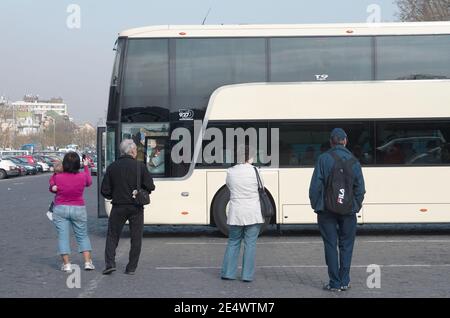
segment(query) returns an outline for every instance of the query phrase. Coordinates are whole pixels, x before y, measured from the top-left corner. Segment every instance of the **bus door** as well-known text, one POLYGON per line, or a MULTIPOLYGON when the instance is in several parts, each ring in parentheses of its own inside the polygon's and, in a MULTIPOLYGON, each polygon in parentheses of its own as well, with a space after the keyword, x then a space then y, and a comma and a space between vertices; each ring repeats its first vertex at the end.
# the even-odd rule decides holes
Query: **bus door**
POLYGON ((105 201, 101 193, 101 186, 104 174, 106 170, 106 127, 98 127, 97 130, 97 176, 98 206, 98 218, 106 218, 107 214, 105 208, 105 201))

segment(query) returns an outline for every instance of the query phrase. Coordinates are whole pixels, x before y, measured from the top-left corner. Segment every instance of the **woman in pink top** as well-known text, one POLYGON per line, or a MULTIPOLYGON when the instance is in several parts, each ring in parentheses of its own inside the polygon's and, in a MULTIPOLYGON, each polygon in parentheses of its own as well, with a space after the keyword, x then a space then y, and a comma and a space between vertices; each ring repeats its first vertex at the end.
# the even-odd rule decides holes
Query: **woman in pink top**
POLYGON ((91 270, 95 269, 91 257, 91 253, 92 247, 87 232, 87 214, 85 204, 83 197, 84 188, 90 186, 92 182, 88 167, 88 161, 84 160, 84 172, 79 172, 80 168, 80 159, 77 153, 71 152, 66 154, 63 160, 63 172, 55 174, 50 178, 50 191, 56 194, 54 202, 53 221, 56 227, 58 234, 58 252, 61 256, 63 261, 62 270, 66 272, 71 272, 72 268, 69 258, 71 252, 70 247, 70 227, 72 227, 74 232, 78 247, 78 251, 83 254, 85 263, 84 270, 91 270))

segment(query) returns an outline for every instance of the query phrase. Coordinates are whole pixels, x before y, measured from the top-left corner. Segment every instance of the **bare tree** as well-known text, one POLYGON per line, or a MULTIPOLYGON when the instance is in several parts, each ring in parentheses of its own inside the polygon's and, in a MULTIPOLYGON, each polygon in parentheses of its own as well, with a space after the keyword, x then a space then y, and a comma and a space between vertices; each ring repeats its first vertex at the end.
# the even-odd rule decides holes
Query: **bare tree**
POLYGON ((450 21, 450 0, 396 0, 395 2, 399 9, 398 15, 401 21, 407 22, 418 21, 450 21))
POLYGON ((94 128, 92 126, 88 125, 83 125, 76 130, 74 138, 76 144, 77 144, 83 149, 87 147, 88 148, 95 147, 96 139, 96 132, 94 128))
POLYGON ((13 118, 13 111, 11 107, 9 105, 5 104, 1 104, 0 107, 0 148, 11 148, 12 146, 13 136, 14 132, 14 128, 12 120, 13 118))

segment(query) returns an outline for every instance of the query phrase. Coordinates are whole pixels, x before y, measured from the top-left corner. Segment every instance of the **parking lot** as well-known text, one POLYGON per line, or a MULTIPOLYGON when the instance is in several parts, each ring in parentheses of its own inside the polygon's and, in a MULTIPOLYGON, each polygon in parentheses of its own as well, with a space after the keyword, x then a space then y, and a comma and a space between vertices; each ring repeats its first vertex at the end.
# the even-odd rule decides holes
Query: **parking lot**
MULTIPOLYGON (((117 251, 118 271, 109 276, 101 275, 107 220, 96 218, 96 181, 85 194, 89 216, 89 231, 94 250, 93 255, 97 269, 92 272, 81 271, 80 286, 67 285, 68 275, 59 271, 60 262, 56 252, 56 231, 45 215, 46 210, 52 197, 48 190, 48 174, 26 177, 0 180, 0 221, 3 228, 0 232, 0 249, 3 255, 0 259, 0 297, 155 297, 278 298, 329 297, 334 298, 357 297, 450 297, 450 225, 382 226, 364 226, 359 229, 353 260, 352 277, 352 289, 347 292, 331 293, 320 289, 327 279, 322 242, 315 226, 283 226, 281 236, 274 226, 258 240, 255 281, 249 284, 238 281, 222 281, 219 277, 226 240, 215 228, 204 226, 154 226, 146 228, 139 267, 135 276, 124 275, 123 271, 127 262, 129 245, 127 229, 117 251), (380 275, 376 279, 374 269, 378 268, 380 275)), ((81 265, 81 257, 73 253, 72 257, 73 263, 81 265)))

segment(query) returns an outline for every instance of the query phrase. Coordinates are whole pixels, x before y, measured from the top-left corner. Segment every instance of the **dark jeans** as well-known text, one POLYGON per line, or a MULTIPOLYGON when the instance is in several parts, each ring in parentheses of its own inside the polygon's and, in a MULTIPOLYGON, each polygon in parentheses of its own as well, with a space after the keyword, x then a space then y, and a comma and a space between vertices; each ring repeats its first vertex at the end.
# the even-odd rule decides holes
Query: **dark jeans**
POLYGON ((357 221, 355 214, 345 215, 340 215, 325 211, 318 213, 318 223, 321 235, 324 243, 326 264, 328 265, 329 283, 331 287, 336 288, 350 284, 350 271, 353 249, 356 233, 356 227, 357 221), (339 249, 339 256, 338 253, 337 246, 339 249))
POLYGON ((105 250, 105 260, 106 268, 115 267, 115 261, 116 249, 118 245, 120 237, 123 227, 127 220, 129 221, 130 234, 131 240, 131 246, 129 254, 129 262, 126 268, 129 271, 135 271, 137 267, 141 250, 142 242, 144 217, 143 212, 143 208, 132 206, 113 206, 109 219, 105 250))

